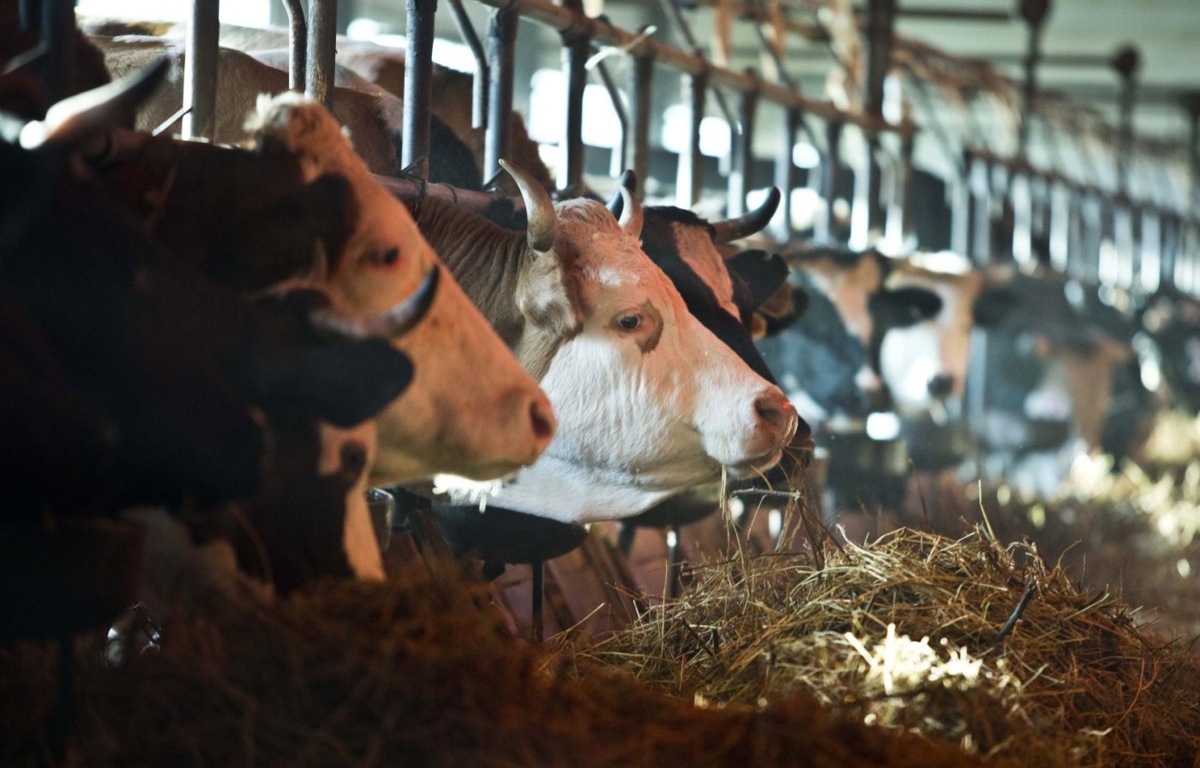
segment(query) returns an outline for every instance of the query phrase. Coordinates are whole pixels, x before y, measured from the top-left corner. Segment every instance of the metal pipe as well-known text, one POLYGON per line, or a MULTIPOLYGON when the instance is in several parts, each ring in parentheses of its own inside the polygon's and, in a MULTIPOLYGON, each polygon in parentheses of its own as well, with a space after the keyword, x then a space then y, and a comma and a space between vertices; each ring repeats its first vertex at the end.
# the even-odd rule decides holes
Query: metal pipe
POLYGON ((485 140, 485 152, 482 173, 484 179, 491 179, 500 172, 499 160, 506 157, 509 149, 511 128, 510 124, 513 98, 514 55, 519 16, 515 9, 508 7, 498 9, 492 16, 489 26, 489 107, 488 124, 485 140))
POLYGON ((432 51, 437 0, 406 0, 406 60, 400 166, 419 179, 428 179, 431 133, 432 51))
POLYGON ((487 56, 479 37, 460 0, 448 0, 451 12, 451 17, 461 38, 471 51, 476 65, 473 80, 473 93, 472 126, 477 129, 487 128, 488 82, 488 65, 487 56))
POLYGON ((1022 0, 1019 4, 1021 14, 1027 25, 1028 31, 1028 38, 1026 56, 1024 62, 1024 80, 1021 95, 1021 110, 1019 114, 1018 139, 1018 155, 1024 157, 1027 152, 1030 127, 1033 115, 1033 104, 1036 91, 1036 70, 1041 54, 1041 32, 1050 8, 1050 0, 1022 0))
MULTIPOLYGON (((702 59, 706 59, 679 6, 678 0, 661 0, 661 5, 674 33, 681 43, 696 56, 702 59)), ((723 92, 717 88, 713 88, 713 95, 720 111, 731 126, 736 122, 733 111, 729 105, 723 92)))
POLYGON ((840 240, 834 225, 834 206, 840 194, 840 148, 844 125, 840 120, 826 122, 826 151, 821 160, 821 196, 826 203, 823 214, 818 217, 814 225, 814 240, 818 243, 822 243, 831 245, 840 240))
MULTIPOLYGON (((605 62, 601 61, 595 65, 608 96, 617 117, 620 130, 620 139, 615 144, 611 155, 609 172, 612 177, 619 177, 627 167, 627 163, 630 128, 629 127, 629 116, 622 99, 618 88, 605 62)), ((638 176, 640 180, 645 176, 638 176)))
POLYGON ((309 0, 309 21, 305 87, 305 94, 319 101, 327 107, 332 105, 336 48, 337 0, 309 0))
MULTIPOLYGON (((734 135, 732 146, 732 165, 728 178, 728 191, 727 216, 732 217, 740 216, 747 211, 746 192, 753 187, 753 138, 756 120, 757 101, 757 91, 743 93, 740 105, 740 132, 734 135)), ((752 71, 746 71, 753 76, 752 71)))
MULTIPOLYGON (((570 194, 582 189, 585 164, 585 150, 582 139, 583 113, 583 97, 587 82, 586 64, 592 53, 591 41, 584 35, 568 31, 562 34, 563 44, 561 54, 566 84, 566 118, 564 124, 564 134, 560 139, 560 157, 557 185, 560 190, 570 194)), ((582 14, 582 0, 562 0, 563 7, 582 14)))
POLYGON ((1133 127, 1132 122, 1136 85, 1136 72, 1139 66, 1140 57, 1136 47, 1128 46, 1121 49, 1113 59, 1112 65, 1122 79, 1120 106, 1120 120, 1117 156, 1118 160, 1117 168, 1118 178, 1117 186, 1118 192, 1128 193, 1133 147, 1133 127))
POLYGON ((1191 188, 1190 193, 1190 205, 1193 209, 1200 208, 1200 91, 1194 91, 1183 97, 1182 102, 1187 114, 1189 127, 1188 152, 1191 188))
MULTIPOLYGON (((867 13, 866 32, 868 51, 864 106, 865 112, 880 121, 883 121, 884 82, 891 66, 896 0, 870 0, 867 13)), ((865 245, 868 238, 881 229, 883 214, 881 207, 882 171, 879 162, 880 142, 876 131, 867 131, 866 140, 867 148, 862 169, 862 189, 855 194, 856 207, 865 206, 865 211, 855 211, 854 219, 857 223, 856 240, 865 245)))
POLYGON ((910 134, 902 138, 899 165, 895 182, 895 195, 892 208, 894 215, 899 218, 898 222, 889 221, 889 225, 895 228, 906 247, 916 243, 916 237, 913 194, 914 170, 915 136, 910 134))
POLYGON ((51 101, 55 102, 65 98, 71 94, 75 71, 76 49, 74 37, 75 29, 74 0, 44 0, 40 19, 41 33, 40 43, 47 53, 40 62, 39 71, 51 101))
POLYGON ((191 106, 191 111, 184 115, 181 126, 182 135, 185 139, 202 138, 209 140, 213 138, 215 130, 216 95, 218 83, 219 28, 219 0, 193 0, 192 12, 187 29, 187 50, 184 64, 183 107, 191 106))
POLYGON ((632 151, 632 166, 639 181, 638 194, 644 197, 645 181, 648 177, 649 161, 649 138, 652 109, 654 59, 651 55, 635 56, 632 77, 632 106, 633 110, 632 151))
POLYGON ((659 65, 687 74, 695 75, 707 71, 712 85, 743 92, 759 87, 761 98, 789 107, 797 107, 812 115, 825 119, 839 119, 845 122, 884 131, 910 132, 913 126, 890 124, 865 114, 841 110, 830 102, 808 98, 779 85, 765 82, 758 85, 743 73, 712 65, 702 57, 650 39, 637 40, 634 33, 612 26, 604 20, 574 13, 547 0, 479 0, 482 4, 518 13, 562 32, 573 27, 587 35, 594 44, 626 48, 634 55, 652 54, 659 65))
POLYGON ((788 109, 784 114, 783 140, 778 143, 774 171, 774 183, 783 193, 783 199, 775 214, 772 224, 776 239, 782 243, 787 243, 792 239, 791 205, 792 197, 798 185, 798 170, 794 162, 793 153, 803 116, 798 109, 788 109))
POLYGON ((706 71, 686 78, 689 94, 690 113, 689 118, 689 129, 685 151, 679 156, 676 184, 676 202, 679 207, 691 208, 699 198, 703 168, 703 157, 700 150, 700 126, 703 119, 708 78, 706 71))
POLYGON ((282 0, 289 20, 289 90, 303 91, 305 84, 308 36, 308 29, 302 0, 282 0))
MULTIPOLYGON (((933 21, 947 21, 994 22, 1007 23, 1013 21, 1013 15, 1006 11, 971 10, 937 6, 921 7, 904 5, 897 11, 900 15, 910 18, 917 18, 933 21)), ((854 6, 855 12, 861 14, 864 9, 860 6, 854 6)))

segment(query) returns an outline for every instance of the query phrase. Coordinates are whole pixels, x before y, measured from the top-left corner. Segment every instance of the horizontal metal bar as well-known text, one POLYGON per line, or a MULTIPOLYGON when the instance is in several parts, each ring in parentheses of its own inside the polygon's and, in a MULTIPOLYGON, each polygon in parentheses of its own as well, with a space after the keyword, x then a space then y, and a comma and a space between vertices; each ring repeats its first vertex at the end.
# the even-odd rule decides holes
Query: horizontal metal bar
POLYGON ((408 202, 426 198, 435 198, 452 202, 462 207, 482 213, 501 201, 509 201, 514 211, 523 210, 524 204, 521 198, 511 198, 486 192, 461 189, 448 184, 422 182, 410 179, 372 174, 375 181, 385 188, 394 196, 403 201, 408 202))
POLYGON ((830 102, 809 98, 781 86, 767 82, 758 77, 716 66, 703 58, 651 39, 635 41, 636 34, 561 7, 546 0, 479 0, 484 4, 495 8, 512 10, 525 17, 551 27, 560 33, 586 35, 596 44, 628 48, 631 56, 653 55, 656 64, 691 75, 707 72, 710 84, 744 93, 758 90, 760 97, 787 107, 799 108, 814 116, 856 125, 870 131, 887 131, 906 134, 915 130, 911 123, 895 124, 873 118, 863 113, 843 111, 830 102))
POLYGON ((1002 167, 1012 174, 1017 174, 1031 178, 1059 184, 1078 194, 1088 195, 1126 207, 1153 212, 1163 215, 1176 216, 1186 221, 1195 221, 1200 224, 1200 220, 1183 210, 1166 208, 1156 202, 1133 198, 1119 191, 1115 193, 1103 189, 1093 184, 1084 183, 1071 178, 1060 172, 1034 166, 1022 158, 1000 156, 987 150, 968 148, 966 154, 992 166, 1002 167))
MULTIPOLYGON (((998 10, 976 10, 937 6, 909 6, 898 4, 896 11, 899 16, 916 19, 936 21, 1001 22, 1005 23, 1018 20, 1019 16, 1010 11, 998 10)), ((862 13, 863 9, 859 6, 854 6, 855 13, 862 13)))

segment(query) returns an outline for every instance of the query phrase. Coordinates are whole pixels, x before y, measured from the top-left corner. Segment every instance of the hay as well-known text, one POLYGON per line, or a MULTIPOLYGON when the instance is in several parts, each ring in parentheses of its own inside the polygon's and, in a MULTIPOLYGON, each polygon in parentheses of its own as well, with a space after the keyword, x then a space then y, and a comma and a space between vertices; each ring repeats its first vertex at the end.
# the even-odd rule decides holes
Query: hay
POLYGON ((1059 569, 1048 569, 1031 545, 1001 546, 982 530, 957 541, 900 530, 871 545, 827 551, 823 569, 800 555, 765 556, 752 560, 747 571, 739 559, 698 570, 698 581, 683 598, 648 612, 641 621, 592 648, 578 650, 581 657, 627 669, 644 682, 686 699, 767 707, 800 691, 856 720, 913 731, 954 743, 992 765, 1089 766, 1194 766, 1200 751, 1200 663, 1184 649, 1142 637, 1124 608, 1108 595, 1081 595, 1059 569))
MULTIPOLYGON (((73 766, 436 766, 521 766, 589 768, 593 766, 925 766, 971 765, 956 748, 835 718, 808 695, 789 696, 770 707, 700 707, 645 687, 626 674, 546 652, 511 637, 498 613, 456 580, 437 576, 430 582, 325 585, 270 606, 243 607, 218 617, 179 619, 164 628, 160 650, 136 655, 119 668, 103 667, 101 642, 77 643, 77 711, 63 763, 73 766)), ((9 699, 0 716, 0 763, 21 765, 41 761, 46 737, 37 731, 52 697, 9 699)), ((38 646, 0 653, 0 680, 6 693, 52 688, 54 653, 38 646)))

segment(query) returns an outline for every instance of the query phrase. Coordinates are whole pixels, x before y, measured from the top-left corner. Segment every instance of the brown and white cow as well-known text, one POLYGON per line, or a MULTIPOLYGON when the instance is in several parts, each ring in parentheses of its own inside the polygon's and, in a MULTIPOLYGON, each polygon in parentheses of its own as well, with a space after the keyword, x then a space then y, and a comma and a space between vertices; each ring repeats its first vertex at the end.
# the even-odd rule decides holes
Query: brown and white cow
POLYGON ((384 313, 414 291, 431 267, 439 269, 442 280, 424 322, 395 344, 413 361, 416 373, 409 389, 378 416, 379 450, 370 478, 374 485, 407 482, 446 472, 478 479, 496 479, 534 461, 550 441, 556 424, 549 401, 477 311, 418 231, 407 209, 373 179, 333 116, 320 105, 295 93, 263 100, 251 134, 257 139, 257 154, 189 142, 149 141, 138 155, 105 171, 115 188, 147 197, 148 223, 157 239, 167 241, 206 239, 221 247, 222 221, 238 216, 240 206, 251 206, 269 178, 282 185, 328 184, 342 187, 347 215, 334 252, 326 253, 315 268, 312 254, 302 254, 304 267, 263 280, 266 285, 311 285, 329 296, 335 311, 363 319, 384 313))
POLYGON ((524 365, 537 376, 554 405, 561 429, 539 462, 521 471, 494 496, 498 506, 567 522, 626 518, 681 490, 720 477, 723 468, 736 478, 773 467, 797 428, 797 414, 780 390, 752 371, 691 314, 667 276, 642 251, 637 240, 642 226, 641 208, 630 197, 619 223, 602 203, 577 198, 554 205, 535 180, 505 164, 523 192, 530 222, 526 235, 503 230, 474 215, 432 199, 417 205, 417 224, 524 365))

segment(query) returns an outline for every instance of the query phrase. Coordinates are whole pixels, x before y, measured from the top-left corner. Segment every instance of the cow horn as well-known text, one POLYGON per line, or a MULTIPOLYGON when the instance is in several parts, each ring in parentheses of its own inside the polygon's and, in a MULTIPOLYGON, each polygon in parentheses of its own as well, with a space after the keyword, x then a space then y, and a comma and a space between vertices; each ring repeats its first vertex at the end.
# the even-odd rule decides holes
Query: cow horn
POLYGON ((631 169, 627 169, 621 176, 617 190, 613 195, 607 205, 614 218, 620 219, 623 209, 623 197, 621 194, 621 189, 626 189, 632 193, 636 193, 637 183, 636 173, 631 169))
POLYGON ((557 216, 552 202, 547 192, 523 169, 504 160, 499 160, 500 165, 512 176, 519 188, 526 207, 527 225, 527 239, 530 246, 535 252, 545 252, 551 249, 556 238, 557 228, 557 216))
POLYGON ((353 319, 338 315, 325 308, 318 309, 310 314, 310 319, 316 327, 350 338, 382 338, 395 339, 407 333, 423 318, 433 303, 439 278, 440 268, 435 264, 429 271, 416 291, 408 298, 384 314, 363 319, 353 319))
POLYGON ((742 216, 712 223, 715 243, 726 243, 742 238, 760 231, 766 226, 774 215, 781 200, 781 193, 777 187, 772 187, 763 203, 756 209, 747 213, 742 216))
POLYGON ((618 191, 623 200, 623 210, 618 220, 619 226, 626 232, 635 237, 640 237, 643 225, 643 211, 640 201, 623 185, 618 191))
POLYGON ((118 125, 124 119, 133 115, 137 107, 154 92, 169 69, 169 57, 163 56, 147 68, 103 86, 72 96, 55 104, 47 111, 45 120, 27 123, 20 133, 20 144, 27 149, 35 149, 47 145, 74 147, 118 125))

